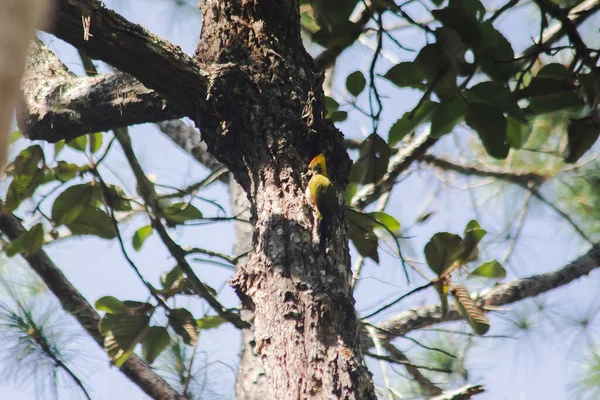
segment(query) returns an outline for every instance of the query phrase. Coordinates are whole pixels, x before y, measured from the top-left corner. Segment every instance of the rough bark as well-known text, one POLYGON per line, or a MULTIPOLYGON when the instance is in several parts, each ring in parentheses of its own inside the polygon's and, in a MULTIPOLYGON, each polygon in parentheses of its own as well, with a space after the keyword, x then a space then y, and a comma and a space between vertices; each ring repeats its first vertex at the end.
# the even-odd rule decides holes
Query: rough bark
POLYGON ((375 399, 370 373, 362 365, 362 358, 357 343, 357 325, 349 283, 350 270, 345 228, 341 214, 334 221, 336 232, 326 254, 319 253, 315 214, 304 196, 306 179, 302 174, 311 156, 320 151, 326 152, 333 167, 332 178, 341 188, 345 184, 349 163, 339 132, 323 118, 324 110, 320 95, 320 76, 316 75, 313 61, 303 48, 300 40, 298 6, 295 1, 211 1, 203 2, 203 27, 197 60, 213 77, 208 94, 215 117, 198 121, 210 151, 226 164, 249 196, 254 224, 254 247, 247 264, 241 267, 232 282, 243 303, 254 312, 256 351, 262 358, 270 385, 269 396, 274 399, 322 398, 333 399, 375 399))
MULTIPOLYGON (((254 326, 250 329, 245 329, 241 330, 241 352, 236 384, 236 400, 254 400, 267 399, 269 394, 266 372, 261 360, 258 356, 255 351, 256 340, 254 334, 254 326)), ((250 204, 242 187, 232 179, 229 185, 229 190, 233 215, 239 215, 242 219, 247 220, 251 219, 250 204)), ((253 225, 243 222, 237 221, 234 226, 235 228, 236 239, 234 247, 234 253, 237 256, 249 253, 252 249, 253 225)), ((253 314, 248 310, 243 310, 242 317, 253 325, 253 314)), ((240 258, 238 265, 245 265, 248 260, 248 256, 240 258)))
MULTIPOLYGON (((70 282, 44 251, 40 250, 35 254, 24 258, 28 264, 44 282, 49 289, 58 299, 63 309, 74 317, 95 341, 103 348, 104 337, 99 330, 100 317, 95 310, 70 282)), ((182 400, 185 398, 180 395, 158 375, 141 359, 133 353, 121 368, 121 372, 151 397, 158 400, 182 400)), ((18 219, 13 214, 0 214, 0 231, 11 240, 18 238, 25 230, 18 219)))

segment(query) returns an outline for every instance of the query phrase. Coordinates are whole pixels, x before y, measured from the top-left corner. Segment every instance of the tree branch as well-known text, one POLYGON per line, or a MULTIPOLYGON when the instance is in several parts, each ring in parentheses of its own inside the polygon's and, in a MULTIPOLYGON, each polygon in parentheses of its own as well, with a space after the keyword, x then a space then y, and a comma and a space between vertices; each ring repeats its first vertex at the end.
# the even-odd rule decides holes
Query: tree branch
MULTIPOLYGON (((94 309, 69 281, 44 251, 40 250, 34 255, 25 257, 26 261, 44 282, 49 289, 59 300, 63 309, 74 317, 95 341, 103 348, 104 338, 99 329, 100 317, 94 309)), ((158 400, 175 399, 180 400, 184 399, 143 361, 137 355, 132 354, 120 370, 133 382, 151 397, 158 400)), ((0 214, 0 231, 13 241, 26 231, 21 224, 18 218, 11 214, 0 214)))
POLYGON ((179 246, 170 236, 161 220, 163 214, 160 208, 152 185, 145 174, 131 146, 131 140, 126 130, 121 128, 114 131, 115 135, 121 146, 136 179, 140 194, 151 213, 149 213, 153 228, 156 230, 159 236, 188 279, 192 288, 196 294, 205 300, 213 309, 219 315, 230 322, 238 329, 248 328, 249 324, 241 319, 238 315, 225 308, 210 292, 204 283, 201 282, 186 259, 186 251, 179 246))
POLYGON ((409 168, 413 161, 417 160, 422 156, 436 143, 438 139, 430 137, 428 133, 416 138, 406 147, 400 150, 390 161, 388 171, 380 181, 376 183, 365 185, 353 199, 352 206, 359 209, 362 209, 377 199, 384 193, 391 191, 397 180, 400 174, 409 168))
MULTIPOLYGON (((586 0, 569 10, 566 18, 569 20, 572 26, 577 27, 580 25, 593 15, 600 9, 600 0, 586 0)), ((566 33, 565 27, 560 23, 556 23, 548 29, 540 40, 540 44, 534 44, 526 49, 521 54, 516 56, 517 59, 527 56, 537 54, 540 52, 540 46, 546 47, 550 46, 562 38, 566 33)))
POLYGON ((178 47, 149 32, 139 25, 131 23, 118 14, 106 8, 98 0, 59 0, 54 27, 48 32, 84 51, 92 58, 103 60, 118 69, 134 76, 148 88, 152 88, 162 95, 173 107, 179 109, 183 114, 192 118, 196 118, 202 107, 207 92, 208 80, 193 58, 187 55, 178 47), (89 29, 84 30, 81 18, 89 18, 89 29))
POLYGON ((19 108, 18 117, 19 127, 31 139, 37 139, 54 142, 64 139, 69 140, 85 134, 142 123, 160 121, 180 116, 157 93, 145 87, 131 76, 121 73, 91 77, 77 77, 71 73, 55 54, 40 42, 31 42, 26 67, 26 72, 21 85, 24 104, 19 108))
MULTIPOLYGON (((586 253, 565 266, 552 272, 532 276, 528 278, 519 279, 502 285, 498 285, 478 300, 478 305, 484 308, 488 306, 500 306, 517 302, 549 291, 566 285, 579 278, 588 274, 600 266, 600 244, 597 243, 586 253)), ((412 330, 419 329, 442 322, 457 321, 462 319, 456 307, 450 307, 446 318, 442 319, 441 307, 437 305, 430 306, 404 311, 392 318, 379 324, 377 328, 382 341, 389 341, 412 330)), ((365 351, 374 345, 365 331, 361 336, 362 347, 365 351)))
MULTIPOLYGON (((355 43, 356 39, 363 33, 359 33, 352 41, 344 41, 343 44, 331 47, 325 50, 315 58, 315 62, 316 66, 319 71, 324 71, 334 66, 336 59, 340 56, 342 52, 355 43)), ((353 21, 356 25, 362 29, 368 22, 373 14, 370 3, 365 7, 357 19, 353 21)))
POLYGON ((527 188, 530 184, 539 184, 544 182, 550 177, 533 172, 528 172, 506 171, 498 169, 491 169, 484 166, 456 164, 451 161, 428 154, 424 154, 419 161, 444 170, 456 172, 465 175, 496 178, 502 180, 519 185, 523 186, 527 188))
POLYGON ((561 22, 561 28, 567 36, 572 45, 575 47, 575 51, 577 55, 583 62, 586 65, 590 68, 595 68, 595 63, 589 55, 589 50, 583 41, 577 29, 577 26, 573 24, 569 16, 570 13, 551 1, 547 0, 534 0, 542 12, 543 13, 547 13, 553 18, 561 22))
POLYGON ((482 385, 477 385, 473 386, 465 386, 461 388, 454 390, 446 392, 438 396, 432 398, 429 400, 468 400, 472 398, 476 395, 484 392, 485 391, 482 385))
POLYGON ((394 360, 401 362, 405 367, 407 371, 414 379, 420 386, 424 394, 433 395, 438 395, 442 393, 442 390, 438 387, 425 376, 421 372, 419 366, 416 366, 412 363, 410 361, 405 354, 389 342, 383 345, 387 352, 392 356, 394 360))

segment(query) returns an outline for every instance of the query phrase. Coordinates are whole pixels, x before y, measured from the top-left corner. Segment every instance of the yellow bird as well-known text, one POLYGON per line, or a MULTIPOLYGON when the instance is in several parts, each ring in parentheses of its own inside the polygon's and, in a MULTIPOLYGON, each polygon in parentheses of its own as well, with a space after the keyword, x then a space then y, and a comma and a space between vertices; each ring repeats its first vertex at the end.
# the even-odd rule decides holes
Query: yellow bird
POLYGON ((319 221, 320 246, 321 250, 325 249, 326 242, 329 232, 330 224, 334 214, 337 205, 336 190, 333 184, 327 175, 326 166, 326 160, 325 155, 321 153, 312 159, 309 165, 309 171, 312 175, 306 190, 306 194, 316 208, 319 221))

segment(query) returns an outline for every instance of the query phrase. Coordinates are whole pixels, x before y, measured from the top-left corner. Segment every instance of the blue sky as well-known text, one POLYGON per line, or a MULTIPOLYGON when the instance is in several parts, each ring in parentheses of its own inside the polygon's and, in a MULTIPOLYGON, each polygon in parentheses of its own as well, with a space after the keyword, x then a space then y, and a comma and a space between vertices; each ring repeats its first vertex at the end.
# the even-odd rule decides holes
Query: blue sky
MULTIPOLYGON (((577 359, 570 344, 573 336, 559 329, 561 316, 583 314, 594 298, 599 279, 595 273, 564 289, 545 297, 554 305, 547 317, 540 317, 535 330, 520 340, 479 339, 467 362, 473 379, 485 385, 488 391, 481 399, 569 399, 565 386, 575 371, 577 359)), ((416 167, 415 172, 395 189, 387 211, 408 228, 411 238, 402 242, 408 257, 423 260, 422 249, 433 233, 440 231, 460 233, 468 221, 476 217, 467 191, 462 189, 468 184, 474 185, 482 182, 458 178, 450 182, 437 173, 416 167), (426 203, 437 212, 431 222, 415 226, 415 216, 422 212, 426 203), (443 189, 432 198, 432 188, 439 185, 443 189)), ((117 243, 87 238, 73 238, 48 246, 46 250, 71 281, 92 303, 101 296, 112 295, 122 299, 146 300, 147 292, 123 259, 117 243)), ((558 268, 585 251, 585 246, 567 225, 549 209, 535 203, 527 218, 522 235, 508 267, 510 274, 506 281, 558 268)), ((182 187, 201 180, 208 172, 170 142, 151 124, 131 128, 134 147, 146 172, 156 176, 156 181, 182 187)), ((198 40, 201 18, 199 12, 187 6, 173 12, 172 0, 106 2, 130 20, 175 43, 191 54, 198 40)), ((200 344, 208 362, 220 361, 209 368, 210 389, 226 397, 232 397, 239 350, 239 334, 228 325, 219 329, 201 333, 200 344)), ((382 252, 381 265, 367 264, 356 292, 358 312, 368 312, 407 289, 398 260, 382 252)), ((91 368, 80 368, 94 399, 147 399, 145 395, 113 368, 109 368, 107 359, 95 343, 85 340, 77 346, 91 358, 98 357, 91 368)), ((499 186, 488 186, 472 189, 476 196, 489 199, 477 212, 479 221, 492 238, 514 216, 526 196, 523 191, 510 188, 505 195, 492 196, 499 186)), ((210 226, 178 228, 174 236, 181 244, 206 248, 226 253, 231 253, 233 233, 231 224, 223 223, 210 226)), ((154 235, 145 244, 140 253, 129 250, 144 275, 151 283, 157 283, 161 273, 173 267, 174 263, 161 242, 154 235)), ((516 52, 528 46, 538 30, 537 18, 533 8, 524 6, 512 17, 501 20, 499 27, 512 42, 516 52)), ((390 125, 419 100, 419 92, 398 89, 380 80, 386 107, 379 133, 385 138, 390 125)), ((340 56, 333 93, 345 97, 344 78, 354 70, 367 70, 372 52, 361 45, 355 45, 340 56)), ((230 307, 238 305, 237 298, 227 284, 231 271, 208 264, 197 264, 195 268, 200 279, 220 291, 220 300, 230 307)), ((122 153, 117 148, 111 152, 104 175, 121 181, 133 192, 133 181, 122 153)), ((44 39, 70 69, 79 75, 82 71, 77 53, 59 40, 43 35, 44 39)), ((459 128, 456 133, 443 139, 435 148, 436 154, 452 157, 459 153, 456 144, 465 144, 474 137, 471 133, 459 128)), ((360 138, 372 133, 370 122, 356 112, 351 112, 349 120, 338 126, 347 137, 360 138)), ((432 290, 415 296, 374 318, 375 322, 385 319, 404 309, 438 302, 436 294, 432 290)), ((9 382, 0 386, 2 398, 21 400, 37 398, 31 385, 15 388, 9 382)), ((514 335, 510 328, 510 312, 506 310, 493 314, 490 335, 514 335)), ((203 196, 227 206, 229 199, 224 187, 218 184, 202 192, 203 196)), ((501 258, 507 241, 497 240, 489 244, 484 255, 486 259, 501 258)), ((424 41, 421 32, 405 30, 399 37, 416 48, 424 41)), ((123 233, 127 239, 148 221, 140 217, 125 225, 123 233)), ((189 300, 187 306, 199 317, 210 311, 198 300, 189 300)), ((379 363, 368 362, 379 384, 383 382, 379 363)), ((209 216, 216 210, 204 204, 197 204, 209 216)), ((384 73, 393 63, 382 61, 379 72, 384 73)), ((525 312, 531 305, 519 304, 512 308, 525 312)), ((23 265, 23 261, 11 258, 9 265, 23 265)), ((409 9, 416 18, 421 11, 417 8, 409 9)), ((401 59, 412 59, 414 55, 403 53, 401 59)))

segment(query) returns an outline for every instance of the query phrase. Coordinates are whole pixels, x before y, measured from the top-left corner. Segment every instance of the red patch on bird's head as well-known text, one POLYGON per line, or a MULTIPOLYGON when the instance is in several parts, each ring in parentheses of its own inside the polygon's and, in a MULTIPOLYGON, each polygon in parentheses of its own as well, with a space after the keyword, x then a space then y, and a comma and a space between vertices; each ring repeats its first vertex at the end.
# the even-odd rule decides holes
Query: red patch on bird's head
POLYGON ((309 165, 309 169, 317 170, 317 173, 323 174, 323 175, 327 176, 326 171, 326 159, 325 155, 322 153, 313 158, 309 165))

